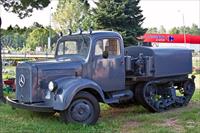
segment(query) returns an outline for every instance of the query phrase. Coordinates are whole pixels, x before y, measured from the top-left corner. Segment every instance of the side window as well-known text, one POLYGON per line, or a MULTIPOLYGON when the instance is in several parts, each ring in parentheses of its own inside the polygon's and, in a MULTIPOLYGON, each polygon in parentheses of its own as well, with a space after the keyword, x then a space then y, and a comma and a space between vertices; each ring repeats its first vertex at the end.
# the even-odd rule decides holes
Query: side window
POLYGON ((64 53, 64 42, 63 42, 59 44, 58 51, 58 55, 63 55, 64 53))
POLYGON ((95 51, 95 55, 96 55, 99 56, 97 55, 102 55, 104 50, 103 47, 103 41, 102 40, 98 40, 96 44, 95 51))
POLYGON ((103 53, 103 51, 108 51, 109 57, 117 56, 120 55, 120 44, 118 39, 101 39, 103 40, 98 40, 96 44, 95 51, 95 55, 102 55, 103 53))

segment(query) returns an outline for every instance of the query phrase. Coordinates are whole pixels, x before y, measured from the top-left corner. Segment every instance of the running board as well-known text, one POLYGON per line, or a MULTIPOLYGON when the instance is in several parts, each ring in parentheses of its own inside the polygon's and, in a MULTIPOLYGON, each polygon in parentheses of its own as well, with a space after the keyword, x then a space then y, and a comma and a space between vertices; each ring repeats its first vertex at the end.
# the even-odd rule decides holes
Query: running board
POLYGON ((122 91, 112 92, 108 94, 111 95, 111 98, 107 99, 105 99, 105 101, 107 104, 114 103, 121 103, 119 102, 130 100, 132 97, 133 99, 133 92, 130 90, 124 90, 122 91))

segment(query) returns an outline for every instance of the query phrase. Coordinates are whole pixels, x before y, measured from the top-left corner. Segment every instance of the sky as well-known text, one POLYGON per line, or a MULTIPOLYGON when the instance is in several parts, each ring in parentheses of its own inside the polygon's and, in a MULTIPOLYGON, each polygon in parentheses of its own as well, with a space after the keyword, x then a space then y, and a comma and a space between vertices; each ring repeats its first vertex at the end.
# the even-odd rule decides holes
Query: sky
POLYGON ((183 24, 184 23, 185 25, 186 26, 190 26, 194 23, 198 25, 200 28, 200 0, 141 0, 140 6, 141 4, 141 9, 143 10, 143 14, 146 18, 144 22, 144 27, 159 27, 162 25, 167 29, 169 29, 175 26, 182 26, 183 24), (184 17, 184 22, 183 21, 183 15, 184 17))
MULTIPOLYGON (((141 0, 140 4, 142 11, 143 9, 143 14, 145 17, 144 23, 142 26, 146 28, 153 27, 158 27, 158 28, 162 25, 168 30, 175 26, 177 26, 176 27, 185 25, 186 26, 190 26, 194 23, 198 25, 200 28, 200 0, 141 0), (183 18, 184 15, 184 20, 183 18)), ((0 7, 0 14, 3 20, 2 27, 6 28, 10 25, 18 25, 21 27, 27 26, 31 26, 34 22, 38 22, 43 25, 47 26, 50 25, 50 11, 52 13, 56 10, 56 6, 58 2, 58 0, 52 0, 51 4, 46 8, 42 10, 36 11, 34 11, 33 15, 30 17, 23 19, 22 20, 18 18, 16 14, 6 12, 3 8, 4 7, 0 7), (53 9, 50 8, 53 7, 53 9)), ((52 27, 54 23, 51 23, 52 27)))

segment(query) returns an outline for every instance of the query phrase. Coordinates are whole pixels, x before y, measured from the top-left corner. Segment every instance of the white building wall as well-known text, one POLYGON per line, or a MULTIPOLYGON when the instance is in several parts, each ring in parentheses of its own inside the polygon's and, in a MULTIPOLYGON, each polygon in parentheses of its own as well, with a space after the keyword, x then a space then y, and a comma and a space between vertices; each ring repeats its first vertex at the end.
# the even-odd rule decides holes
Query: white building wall
POLYGON ((170 47, 183 48, 187 48, 191 49, 195 51, 200 51, 200 44, 193 44, 185 43, 187 44, 183 43, 156 43, 154 42, 152 43, 153 47, 167 47, 165 48, 170 47))

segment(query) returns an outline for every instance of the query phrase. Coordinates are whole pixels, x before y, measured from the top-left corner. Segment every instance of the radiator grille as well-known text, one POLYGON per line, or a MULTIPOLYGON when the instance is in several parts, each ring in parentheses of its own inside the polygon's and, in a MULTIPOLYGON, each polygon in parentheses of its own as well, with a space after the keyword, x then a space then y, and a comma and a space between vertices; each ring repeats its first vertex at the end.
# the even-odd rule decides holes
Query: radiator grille
POLYGON ((29 67, 17 67, 16 72, 16 85, 17 89, 16 92, 17 95, 16 96, 19 101, 24 102, 32 102, 32 93, 31 95, 32 89, 32 75, 31 68, 29 67))

